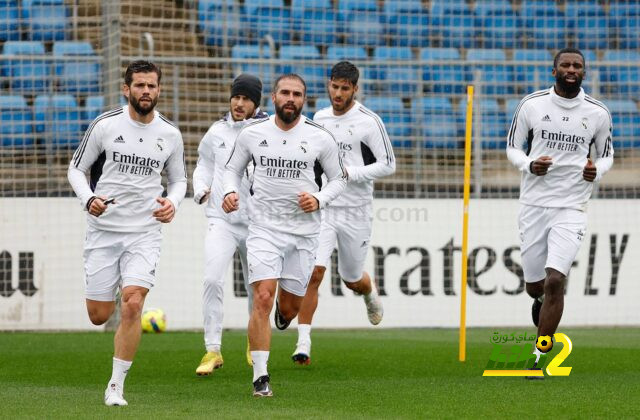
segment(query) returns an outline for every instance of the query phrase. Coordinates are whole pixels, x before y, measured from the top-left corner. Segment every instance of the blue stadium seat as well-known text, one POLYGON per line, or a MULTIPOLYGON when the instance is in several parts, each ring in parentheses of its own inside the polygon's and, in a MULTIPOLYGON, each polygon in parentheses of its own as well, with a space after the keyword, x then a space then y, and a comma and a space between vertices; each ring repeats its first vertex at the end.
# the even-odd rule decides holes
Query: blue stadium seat
POLYGON ((367 13, 355 12, 347 15, 344 23, 345 41, 348 44, 363 46, 373 47, 385 44, 383 38, 385 26, 384 25, 384 15, 374 12, 367 13))
POLYGON ((62 91, 75 94, 82 93, 96 93, 100 91, 101 81, 101 66, 98 60, 99 59, 89 42, 73 41, 60 41, 53 44, 53 57, 80 56, 87 58, 69 61, 67 60, 55 60, 54 72, 59 82, 59 87, 62 91))
POLYGON ((551 73, 553 66, 553 58, 551 54, 548 50, 540 49, 516 49, 513 53, 513 60, 516 64, 514 70, 514 80, 521 93, 527 94, 532 92, 550 87, 555 82, 551 73))
POLYGON ((423 11, 423 6, 421 0, 397 0, 393 1, 384 1, 384 10, 385 14, 389 17, 401 13, 411 14, 412 13, 419 13, 423 11))
POLYGON ((105 103, 104 96, 90 96, 86 98, 85 106, 82 117, 86 122, 90 122, 98 116, 104 111, 105 107, 105 103))
POLYGON ((474 11, 476 26, 482 30, 483 40, 483 46, 486 48, 513 48, 520 42, 521 30, 522 25, 517 14, 511 7, 510 3, 506 0, 501 1, 485 2, 476 2, 476 6, 474 11))
POLYGON ((640 113, 635 103, 630 100, 606 100, 605 104, 611 112, 613 127, 613 144, 614 150, 622 148, 640 147, 640 113))
POLYGON ((448 98, 442 97, 423 97, 412 102, 412 108, 411 112, 418 127, 418 133, 421 138, 422 146, 428 148, 458 148, 460 145, 460 140, 458 136, 457 119, 451 103, 448 98))
POLYGON ((322 93, 326 90, 327 74, 327 70, 323 64, 319 63, 313 63, 313 61, 319 60, 321 56, 317 48, 311 45, 300 46, 292 45, 285 45, 280 48, 280 59, 290 63, 281 64, 280 73, 284 74, 291 73, 297 73, 304 79, 307 86, 307 96, 313 96, 322 93))
POLYGON ((600 4, 595 0, 573 0, 565 4, 566 15, 575 41, 575 46, 580 49, 602 49, 607 48, 609 41, 609 20, 600 4))
POLYGON ((366 51, 363 47, 355 46, 329 46, 327 50, 327 59, 333 61, 338 61, 347 60, 351 61, 364 60, 369 59, 366 51))
POLYGON ((81 116, 76 101, 72 95, 40 95, 35 98, 34 105, 34 110, 36 125, 36 131, 45 138, 45 140, 55 146, 75 146, 79 143, 82 136, 82 131, 81 116))
POLYGON ((435 36, 439 39, 441 47, 470 48, 476 46, 476 31, 474 18, 470 9, 464 1, 438 0, 431 1, 430 18, 430 24, 435 36))
POLYGON ((326 97, 320 97, 322 98, 317 98, 315 104, 315 112, 327 107, 330 107, 331 105, 330 99, 326 97))
POLYGON ((301 41, 306 44, 325 45, 331 45, 336 43, 338 30, 337 21, 337 15, 329 9, 308 9, 303 12, 301 16, 293 19, 295 29, 299 32, 301 41))
POLYGON ((19 40, 20 38, 19 15, 19 10, 17 0, 6 1, 0 2, 0 42, 19 40))
POLYGON ((244 73, 249 73, 254 75, 260 77, 263 83, 263 90, 269 91, 271 84, 274 80, 275 69, 275 65, 263 63, 251 63, 244 60, 247 59, 272 59, 272 53, 266 44, 261 47, 257 44, 253 45, 249 44, 237 44, 232 47, 231 53, 231 57, 238 60, 233 63, 234 71, 234 76, 244 73))
POLYGON ((539 49, 560 49, 568 45, 567 36, 568 23, 564 14, 558 7, 554 0, 524 0, 521 6, 521 13, 529 40, 529 47, 539 49))
POLYGON ((384 76, 382 80, 382 90, 391 94, 403 96, 412 96, 418 92, 422 93, 420 72, 417 66, 391 66, 385 69, 384 76))
POLYGON ((617 33, 618 43, 618 47, 624 49, 636 49, 640 48, 640 16, 629 16, 621 19, 618 23, 617 33))
POLYGON ((253 13, 248 15, 249 27, 256 38, 261 39, 267 34, 271 36, 275 42, 279 44, 290 42, 292 34, 294 30, 291 18, 290 9, 286 7, 261 7, 255 9, 253 13))
POLYGON ((600 80, 603 85, 604 90, 613 95, 632 96, 636 98, 640 98, 640 74, 637 70, 637 65, 640 61, 640 52, 633 50, 607 50, 604 54, 601 63, 600 76, 600 80))
POLYGON ((291 4, 292 14, 294 19, 301 17, 306 10, 327 10, 332 9, 331 0, 292 0, 291 4))
POLYGON ((20 95, 12 95, 10 96, 0 95, 0 146, 5 147, 27 146, 34 144, 34 139, 32 134, 33 128, 32 121, 33 119, 31 110, 26 103, 25 98, 20 95))
POLYGON ((26 22, 29 39, 35 41, 53 41, 64 40, 66 36, 67 18, 67 9, 63 0, 23 0, 22 5, 22 15, 24 22, 26 22))
POLYGON ((285 8, 284 0, 261 0, 256 2, 250 1, 244 1, 244 8, 247 15, 250 16, 256 13, 261 8, 285 8))
POLYGON ((510 98, 506 100, 505 104, 506 114, 510 122, 513 117, 518 106, 522 98, 510 98))
POLYGON ((350 13, 354 11, 377 11, 377 0, 338 0, 338 11, 341 13, 346 14, 350 13))
POLYGON ((413 59, 413 54, 410 47, 377 47, 374 52, 373 64, 368 73, 368 77, 372 79, 377 80, 382 91, 405 96, 413 95, 417 90, 420 80, 418 76, 418 68, 414 65, 407 63, 402 63, 413 59))
POLYGON ((200 1, 198 8, 199 26, 204 38, 205 44, 215 46, 232 45, 240 36, 240 31, 245 29, 246 19, 245 15, 241 13, 239 8, 235 6, 233 0, 207 0, 205 1, 200 1))
POLYGON ((7 41, 4 45, 3 52, 2 63, 0 72, 2 76, 8 78, 10 83, 11 89, 21 92, 39 92, 47 90, 50 77, 50 60, 43 58, 36 58, 31 56, 45 56, 45 51, 44 46, 41 42, 33 41, 7 41), (7 56, 23 56, 19 58, 4 58, 7 56))
POLYGON ((230 10, 233 9, 236 4, 236 0, 200 0, 197 2, 198 6, 198 19, 200 23, 214 18, 215 17, 213 13, 215 11, 220 11, 224 9, 230 10))
POLYGON ((625 18, 629 16, 640 16, 640 1, 636 0, 627 0, 623 1, 614 1, 608 2, 609 15, 614 18, 625 18))
POLYGON ((374 49, 374 60, 379 61, 385 61, 394 62, 398 60, 413 60, 413 54, 410 47, 391 47, 381 46, 374 49))
POLYGON ((512 70, 512 65, 500 64, 506 61, 506 55, 504 51, 500 49, 469 49, 467 52, 467 60, 471 65, 474 78, 474 84, 480 88, 478 90, 487 95, 504 95, 514 93, 512 70), (477 63, 470 63, 475 61, 477 63))
POLYGON ((422 63, 423 72, 422 77, 431 92, 438 93, 460 94, 465 92, 466 88, 466 84, 469 78, 465 63, 462 61, 458 50, 454 48, 421 48, 419 58, 422 63))
POLYGON ((386 11, 387 31, 392 44, 396 46, 425 47, 430 46, 430 23, 428 11, 421 8, 415 9, 400 9, 386 8, 387 5, 404 2, 388 1, 385 4, 385 10, 396 10, 393 12, 386 11))
POLYGON ((411 143, 410 138, 412 130, 412 116, 410 110, 405 110, 401 99, 397 97, 381 96, 369 96, 364 99, 363 104, 368 108, 375 112, 382 119, 394 147, 410 147, 411 143))
MULTIPOLYGON (((506 113, 502 111, 497 101, 492 99, 480 99, 473 102, 473 116, 474 120, 473 125, 474 129, 479 128, 479 131, 474 131, 473 137, 480 140, 482 148, 487 149, 501 149, 506 148, 506 141, 509 123, 506 113)), ((466 110, 466 99, 462 99, 459 103, 458 108, 458 120, 459 136, 465 136, 466 110)))

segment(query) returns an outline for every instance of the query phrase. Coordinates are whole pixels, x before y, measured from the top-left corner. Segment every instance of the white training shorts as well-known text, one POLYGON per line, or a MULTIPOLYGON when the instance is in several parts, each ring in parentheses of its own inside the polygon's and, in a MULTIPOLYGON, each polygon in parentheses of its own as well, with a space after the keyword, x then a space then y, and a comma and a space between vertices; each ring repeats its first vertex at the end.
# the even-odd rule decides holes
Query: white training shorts
POLYGON ((334 207, 330 206, 323 210, 318 249, 316 256, 316 266, 329 267, 331 255, 337 243, 338 253, 338 272, 343 281, 351 283, 361 280, 365 262, 370 243, 372 228, 372 205, 357 207, 334 207))
POLYGON ((519 215, 519 227, 521 247, 521 256, 525 281, 531 283, 545 279, 546 275, 545 268, 552 268, 567 276, 578 252, 586 231, 587 217, 585 212, 567 208, 551 208, 523 205, 519 215))
POLYGON ((144 232, 137 232, 127 233, 88 229, 86 235, 84 250, 85 284, 86 282, 85 294, 87 299, 99 301, 115 301, 117 292, 119 287, 138 286, 151 289, 155 282, 155 273, 160 253, 162 238, 160 229, 144 232))
POLYGON ((315 263, 315 257, 318 245, 317 237, 306 237, 283 232, 274 231, 253 224, 249 225, 249 234, 247 238, 247 254, 249 277, 249 283, 270 279, 277 279, 282 289, 297 296, 304 297, 315 263))

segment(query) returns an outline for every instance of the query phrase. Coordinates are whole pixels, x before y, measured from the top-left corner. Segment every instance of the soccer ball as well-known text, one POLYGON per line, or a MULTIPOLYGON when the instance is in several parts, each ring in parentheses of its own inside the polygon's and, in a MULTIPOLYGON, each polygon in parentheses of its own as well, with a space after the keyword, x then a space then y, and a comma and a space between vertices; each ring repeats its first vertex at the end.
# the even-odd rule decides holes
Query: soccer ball
POLYGON ((546 352, 550 351, 553 346, 553 344, 552 340, 550 336, 539 336, 537 339, 536 344, 536 348, 543 353, 548 353, 546 352))
POLYGON ((143 332, 156 333, 164 332, 166 328, 166 317, 164 313, 161 309, 154 308, 152 309, 148 309, 143 312, 141 318, 141 325, 143 332))

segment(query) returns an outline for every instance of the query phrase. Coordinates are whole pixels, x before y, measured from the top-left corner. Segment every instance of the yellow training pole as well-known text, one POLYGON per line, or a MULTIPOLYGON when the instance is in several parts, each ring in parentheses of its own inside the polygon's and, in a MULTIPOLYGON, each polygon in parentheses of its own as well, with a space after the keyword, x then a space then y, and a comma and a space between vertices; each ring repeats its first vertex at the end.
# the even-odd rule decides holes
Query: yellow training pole
POLYGON ((472 115, 474 86, 470 85, 467 88, 466 128, 465 129, 465 154, 464 177, 463 208, 462 255, 461 280, 460 322, 459 335, 459 360, 463 363, 466 359, 466 297, 467 283, 468 227, 468 218, 469 206, 470 184, 471 158, 472 115))

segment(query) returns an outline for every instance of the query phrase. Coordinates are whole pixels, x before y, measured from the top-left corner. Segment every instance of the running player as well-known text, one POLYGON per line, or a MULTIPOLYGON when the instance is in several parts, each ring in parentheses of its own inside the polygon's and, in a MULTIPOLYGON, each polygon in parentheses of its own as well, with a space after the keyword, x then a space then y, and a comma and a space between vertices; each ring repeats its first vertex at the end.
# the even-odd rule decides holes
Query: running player
MULTIPOLYGON (((248 74, 241 74, 232 83, 230 96, 229 111, 224 117, 213 124, 202 139, 198 149, 198 161, 193 176, 194 201, 198 204, 206 203, 205 212, 208 219, 208 228, 205 240, 205 264, 203 301, 204 337, 206 352, 196 370, 196 374, 200 376, 210 375, 214 370, 222 366, 221 341, 222 337, 224 277, 230 261, 237 249, 241 260, 245 284, 247 284, 246 238, 248 234, 248 218, 245 205, 236 212, 228 214, 223 212, 221 205, 223 198, 222 178, 224 167, 234 146, 236 138, 241 129, 249 123, 268 116, 259 109, 261 97, 262 83, 259 78, 248 74)), ((240 200, 246 204, 249 193, 249 179, 245 176, 240 187, 240 200)), ((247 287, 249 294, 249 311, 251 311, 251 288, 247 287)))
POLYGON ((253 308, 249 323, 249 337, 254 374, 253 378, 254 396, 272 396, 270 378, 267 369, 271 337, 269 315, 276 299, 275 322, 277 328, 285 329, 297 314, 304 296, 314 264, 318 242, 317 238, 320 226, 320 214, 317 210, 324 207, 344 190, 346 183, 346 174, 342 166, 337 143, 330 132, 301 115, 306 96, 306 86, 301 76, 290 74, 278 77, 271 96, 277 113, 273 117, 250 124, 241 131, 226 167, 224 182, 226 194, 222 206, 226 213, 238 210, 240 180, 249 162, 253 161, 255 170, 249 198, 249 235, 247 239, 247 257, 249 265, 249 280, 254 292, 253 308), (324 171, 329 182, 321 188, 321 176, 324 171), (279 290, 276 298, 276 289, 279 283, 279 290))
POLYGON ((336 244, 338 245, 338 273, 347 287, 363 296, 369 320, 373 325, 379 324, 383 316, 383 305, 368 273, 363 270, 372 232, 372 201, 375 180, 395 173, 395 157, 384 125, 379 116, 354 99, 358 89, 359 72, 356 66, 347 61, 336 63, 331 72, 327 90, 332 105, 319 111, 314 115, 314 121, 331 131, 338 142, 342 159, 349 176, 346 190, 324 210, 314 271, 298 316, 298 341, 292 357, 295 363, 309 365, 311 352, 311 323, 318 304, 318 290, 336 244))
POLYGON ((563 310, 566 278, 584 237, 587 224, 586 207, 595 182, 599 181, 613 164, 612 131, 611 115, 605 105, 586 94, 581 86, 585 73, 585 58, 578 49, 566 48, 559 51, 554 59, 552 74, 557 82, 549 89, 535 92, 523 98, 516 110, 508 136, 507 155, 509 160, 521 173, 520 201, 522 205, 519 220, 522 262, 527 292, 534 300, 532 310, 533 322, 538 328, 538 336, 553 336, 559 324, 563 310))
POLYGON ((182 136, 178 128, 155 109, 160 92, 161 70, 154 64, 143 60, 130 63, 125 73, 123 91, 129 104, 105 113, 96 118, 86 132, 69 165, 68 179, 87 213, 87 230, 84 249, 84 258, 87 312, 94 325, 103 325, 115 311, 117 291, 121 288, 121 320, 114 339, 113 371, 105 392, 105 404, 111 406, 128 405, 123 396, 124 382, 138 347, 141 333, 141 314, 147 293, 154 286, 162 239, 161 224, 171 222, 186 190, 187 185, 182 136), (168 178, 166 196, 164 198, 161 173, 165 169, 168 178), (91 184, 86 179, 86 172, 91 172, 91 184))

